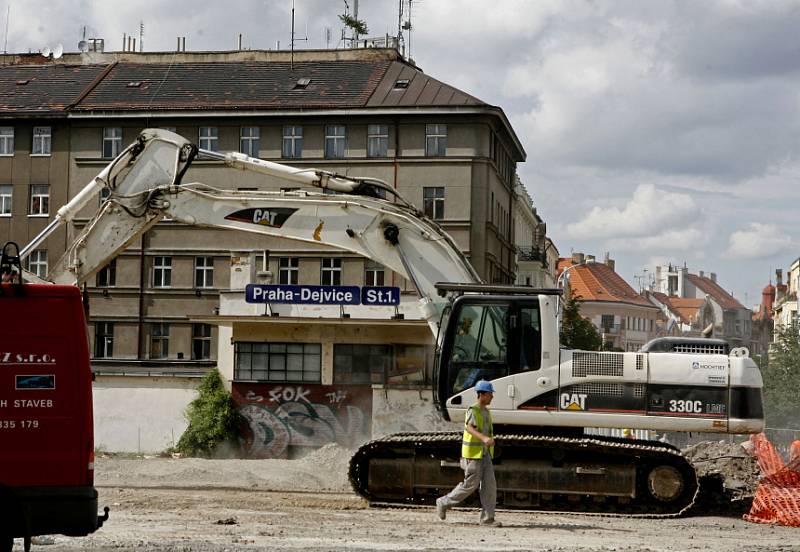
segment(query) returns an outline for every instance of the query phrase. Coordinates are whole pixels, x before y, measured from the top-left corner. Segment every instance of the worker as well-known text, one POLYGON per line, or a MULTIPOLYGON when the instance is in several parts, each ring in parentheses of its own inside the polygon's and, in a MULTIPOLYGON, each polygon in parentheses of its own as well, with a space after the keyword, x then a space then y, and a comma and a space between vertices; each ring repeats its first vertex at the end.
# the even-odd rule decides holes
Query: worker
POLYGON ((502 524, 495 520, 496 492, 496 483, 492 460, 494 453, 495 441, 493 435, 492 419, 488 407, 493 398, 494 388, 490 381, 483 380, 476 382, 477 402, 469 407, 466 413, 464 431, 462 441, 461 466, 465 474, 464 480, 457 485, 451 492, 436 500, 436 511, 439 519, 444 520, 448 509, 460 503, 479 489, 481 508, 479 520, 480 525, 501 526, 502 524))

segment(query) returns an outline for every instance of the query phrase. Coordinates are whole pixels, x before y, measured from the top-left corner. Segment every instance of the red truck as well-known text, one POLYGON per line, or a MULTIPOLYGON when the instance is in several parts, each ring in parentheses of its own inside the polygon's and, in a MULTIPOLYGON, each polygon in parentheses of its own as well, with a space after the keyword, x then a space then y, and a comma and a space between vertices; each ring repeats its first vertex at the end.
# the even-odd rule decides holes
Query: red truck
POLYGON ((32 536, 50 534, 81 536, 94 532, 108 517, 108 508, 103 516, 97 516, 98 496, 94 486, 94 454, 91 373, 84 311, 80 289, 74 286, 1 283, 0 310, 5 325, 0 334, 0 552, 11 551, 14 538, 23 538, 28 551, 32 536))

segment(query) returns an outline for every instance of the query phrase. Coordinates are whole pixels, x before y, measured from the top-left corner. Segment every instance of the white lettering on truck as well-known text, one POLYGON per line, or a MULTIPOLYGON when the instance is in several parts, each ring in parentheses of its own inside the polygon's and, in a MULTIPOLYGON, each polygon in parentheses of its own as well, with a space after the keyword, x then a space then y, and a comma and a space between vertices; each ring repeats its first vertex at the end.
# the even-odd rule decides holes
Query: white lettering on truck
POLYGON ((15 399, 14 402, 14 408, 53 408, 53 400, 49 399, 15 399))
POLYGON ((6 351, 0 353, 0 364, 7 364, 11 365, 18 364, 41 364, 50 365, 56 363, 56 358, 49 354, 27 353, 17 353, 6 351))

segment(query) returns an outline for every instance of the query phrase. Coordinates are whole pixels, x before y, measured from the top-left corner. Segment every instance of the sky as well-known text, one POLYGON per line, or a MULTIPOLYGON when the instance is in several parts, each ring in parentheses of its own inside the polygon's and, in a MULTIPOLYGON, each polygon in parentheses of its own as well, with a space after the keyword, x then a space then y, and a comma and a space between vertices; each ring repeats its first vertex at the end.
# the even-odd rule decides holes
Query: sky
MULTIPOLYGON (((607 1, 587 0, 412 0, 410 54, 424 72, 504 110, 528 155, 517 169, 562 256, 579 251, 601 258, 607 251, 616 262, 617 272, 635 288, 661 263, 686 264, 691 272, 716 272, 721 285, 749 307, 760 302, 761 291, 779 267, 785 270, 800 254, 800 0, 607 1)), ((105 37, 107 50, 121 50, 123 32, 137 37, 143 21, 145 51, 173 51, 177 36, 186 36, 186 50, 235 50, 240 32, 246 49, 286 49, 291 35, 291 0, 170 1, 6 0, 7 30, 3 36, 7 52, 27 52, 62 43, 67 51, 75 51, 86 27, 86 37, 105 37)), ((296 48, 340 47, 342 0, 295 0, 297 41, 296 48)), ((397 33, 399 0, 359 0, 359 18, 366 21, 371 36, 397 33)))

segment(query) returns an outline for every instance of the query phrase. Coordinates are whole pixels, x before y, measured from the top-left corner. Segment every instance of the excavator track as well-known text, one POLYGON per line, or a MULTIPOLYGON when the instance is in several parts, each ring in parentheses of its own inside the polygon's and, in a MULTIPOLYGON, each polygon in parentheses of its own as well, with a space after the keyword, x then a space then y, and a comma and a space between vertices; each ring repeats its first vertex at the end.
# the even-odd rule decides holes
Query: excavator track
MULTIPOLYGON (((553 436, 508 434, 496 436, 495 465, 498 493, 498 507, 539 511, 583 513, 637 517, 675 517, 686 513, 693 505, 699 489, 697 475, 691 463, 673 446, 658 442, 591 436, 578 438, 553 436)), ((360 447, 350 460, 349 479, 355 491, 373 504, 386 506, 433 505, 436 498, 449 492, 464 477, 459 462, 462 434, 453 432, 399 433, 371 441, 360 447)), ((477 505, 477 492, 471 500, 477 505)))

